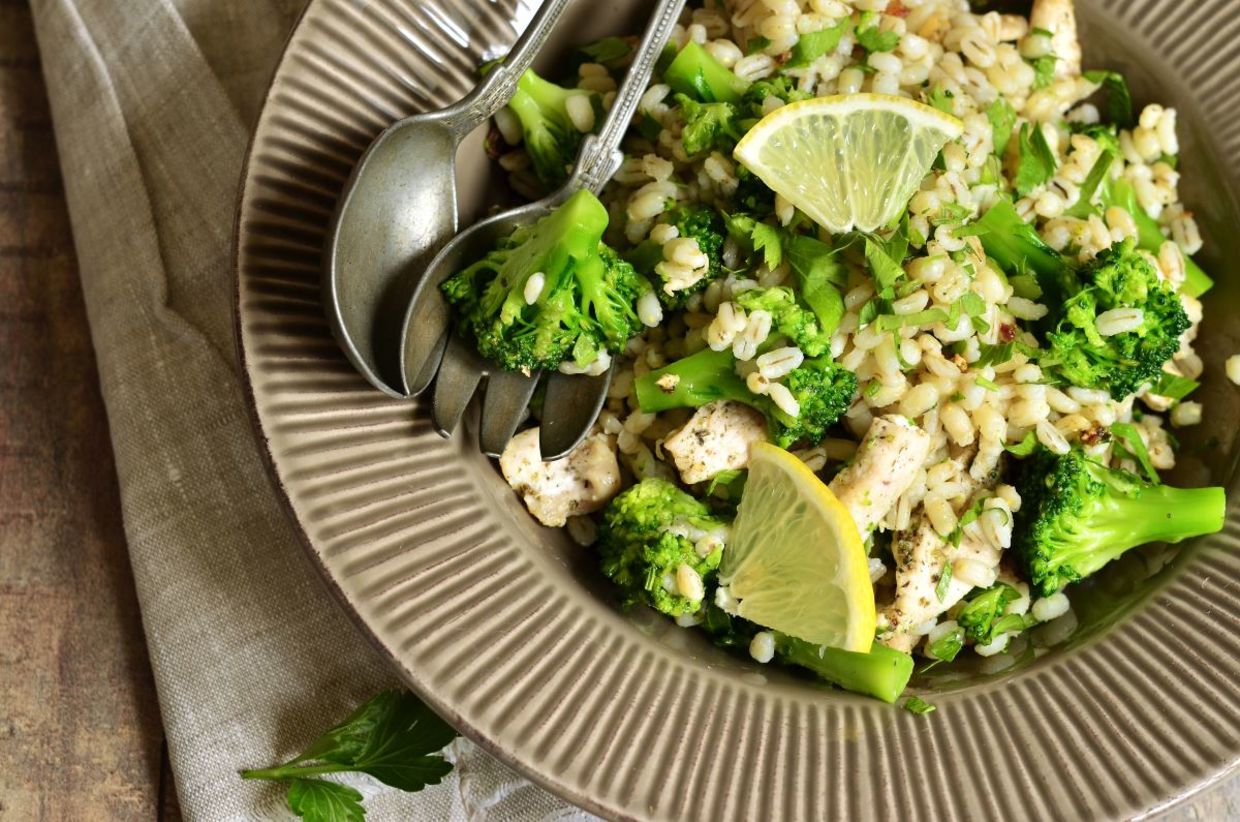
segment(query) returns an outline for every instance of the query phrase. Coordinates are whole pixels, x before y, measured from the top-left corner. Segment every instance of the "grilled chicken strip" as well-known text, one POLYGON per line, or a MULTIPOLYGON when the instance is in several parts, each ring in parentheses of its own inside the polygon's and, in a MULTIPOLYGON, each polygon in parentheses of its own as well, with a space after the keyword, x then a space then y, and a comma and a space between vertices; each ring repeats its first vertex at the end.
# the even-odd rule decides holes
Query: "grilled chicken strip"
POLYGON ((830 489, 849 511, 864 539, 884 517, 915 480, 929 453, 931 437, 903 416, 889 415, 874 419, 851 464, 838 474, 830 484, 830 489))
POLYGON ((608 437, 600 433, 588 437, 565 458, 552 462, 543 462, 539 445, 539 428, 532 428, 520 433, 509 442, 500 458, 500 468, 507 482, 520 495, 531 514, 546 526, 557 527, 564 526, 568 517, 590 513, 600 509, 619 491, 621 482, 619 466, 608 437))
POLYGON ((671 455, 683 481, 688 484, 705 481, 724 471, 745 468, 748 464, 750 446, 756 442, 765 441, 767 437, 767 425, 761 413, 739 402, 722 400, 710 403, 698 409, 687 423, 664 440, 663 450, 671 455))

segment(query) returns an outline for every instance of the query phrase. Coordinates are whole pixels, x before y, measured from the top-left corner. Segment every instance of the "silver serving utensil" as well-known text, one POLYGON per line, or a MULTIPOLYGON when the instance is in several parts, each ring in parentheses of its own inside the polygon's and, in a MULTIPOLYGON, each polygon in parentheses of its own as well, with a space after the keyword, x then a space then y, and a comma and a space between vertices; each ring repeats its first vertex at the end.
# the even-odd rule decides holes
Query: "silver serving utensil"
MULTIPOLYGON (((624 161, 619 146, 658 59, 682 11, 685 0, 660 0, 599 134, 585 139, 573 173, 559 190, 541 200, 484 219, 450 241, 431 262, 416 288, 405 319, 402 367, 410 394, 416 396, 435 382, 431 411, 436 428, 445 436, 451 435, 484 376, 488 377, 481 414, 480 445, 485 454, 498 457, 523 419, 540 374, 527 376, 504 371, 484 361, 474 350, 471 342, 449 332, 449 309, 438 287, 453 274, 472 263, 517 228, 542 218, 583 187, 598 194, 624 161)), ((585 437, 601 411, 611 379, 611 371, 599 376, 548 374, 540 430, 540 449, 544 460, 556 460, 566 455, 585 437)))
POLYGON ((458 143, 509 101, 523 72, 529 67, 571 0, 545 0, 504 62, 491 70, 468 96, 445 109, 412 116, 391 124, 368 147, 347 182, 329 231, 322 288, 324 305, 335 338, 354 367, 377 388, 394 397, 407 396, 399 359, 404 312, 420 271, 459 226, 455 164, 458 143))

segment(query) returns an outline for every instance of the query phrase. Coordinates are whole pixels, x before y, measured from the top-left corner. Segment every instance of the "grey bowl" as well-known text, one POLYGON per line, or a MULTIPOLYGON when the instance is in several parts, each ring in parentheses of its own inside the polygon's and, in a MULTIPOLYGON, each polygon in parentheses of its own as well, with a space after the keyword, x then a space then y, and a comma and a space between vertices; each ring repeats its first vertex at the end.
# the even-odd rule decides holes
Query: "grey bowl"
MULTIPOLYGON (((1082 610, 1078 631, 1052 648, 1031 649, 1009 670, 953 669, 917 681, 939 708, 923 718, 729 656, 662 620, 620 612, 586 551, 533 523, 467 434, 443 441, 418 406, 383 398, 354 372, 333 342, 318 296, 322 243, 336 199, 359 153, 389 122, 413 112, 450 103, 468 91, 472 66, 503 51, 533 10, 517 0, 312 0, 282 59, 254 138, 239 207, 237 246, 237 330, 255 421, 291 518, 340 601, 417 691, 467 735, 535 781, 604 816, 650 819, 782 819, 1131 818, 1152 813, 1228 774, 1240 757, 1240 524, 1233 504, 1226 531, 1174 553, 1152 549, 1128 558, 1097 582, 1096 611, 1082 610)), ((1100 0, 1080 4, 1088 64, 1124 70, 1140 100, 1170 101, 1181 111, 1185 194, 1209 239, 1201 260, 1219 284, 1208 300, 1203 342, 1207 423, 1194 435, 1180 471, 1234 487, 1239 393, 1223 376, 1224 359, 1240 350, 1240 220, 1234 195, 1240 163, 1240 27, 1232 0, 1100 0)), ((639 28, 641 4, 592 0, 563 29, 574 40, 639 28)), ((462 148, 471 162, 459 182, 466 224, 479 213, 491 181, 477 133, 462 148)))

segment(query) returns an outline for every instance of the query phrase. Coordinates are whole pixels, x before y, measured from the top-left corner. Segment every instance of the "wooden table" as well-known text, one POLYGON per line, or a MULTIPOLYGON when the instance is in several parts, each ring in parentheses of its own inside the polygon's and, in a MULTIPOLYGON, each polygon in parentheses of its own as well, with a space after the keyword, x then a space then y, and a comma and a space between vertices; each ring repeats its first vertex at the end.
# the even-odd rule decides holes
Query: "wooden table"
POLYGON ((0 820, 90 820, 179 818, 127 554, 106 417, 100 394, 29 10, 24 0, 0 0, 0 820))
MULTIPOLYGON (((29 11, 24 0, 0 0, 0 820, 130 820, 179 818, 126 549, 105 411, 100 395, 29 11)), ((1177 820, 1240 819, 1240 778, 1236 778, 1168 816, 1177 820)))

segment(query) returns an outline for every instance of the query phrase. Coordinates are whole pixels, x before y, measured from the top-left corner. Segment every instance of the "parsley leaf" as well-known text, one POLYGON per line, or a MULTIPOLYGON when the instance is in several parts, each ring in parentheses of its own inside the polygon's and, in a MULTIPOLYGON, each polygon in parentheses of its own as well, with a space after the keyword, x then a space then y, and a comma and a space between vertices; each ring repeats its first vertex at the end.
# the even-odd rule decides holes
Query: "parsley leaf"
POLYGON ((851 20, 845 19, 835 26, 801 35, 792 50, 789 61, 785 64, 784 68, 797 68, 807 66, 820 57, 836 49, 851 25, 851 20))
POLYGON ((1046 55, 1029 61, 1035 72, 1035 76, 1034 89, 1042 89, 1050 85, 1054 78, 1054 74, 1058 58, 1054 55, 1046 55))
POLYGON ((287 803, 294 814, 309 822, 362 822, 365 817, 362 794, 352 787, 324 780, 298 778, 291 781, 287 794, 287 803))
POLYGON ((769 38, 758 36, 749 39, 746 45, 746 54, 751 55, 763 51, 773 43, 769 38))
POLYGON ((857 43, 869 53, 889 52, 896 48, 900 40, 900 35, 893 31, 882 31, 877 24, 863 29, 859 29, 857 33, 857 43))
POLYGON ((942 309, 934 308, 903 315, 889 314, 878 316, 875 321, 879 331, 893 331, 897 329, 912 326, 919 327, 933 325, 939 323, 946 323, 949 318, 948 313, 942 309))
POLYGON ((1036 124, 1027 124, 1021 128, 1018 139, 1019 143, 1019 161, 1018 168, 1014 181, 1014 187, 1020 196, 1026 196, 1036 187, 1045 183, 1051 179, 1057 167, 1056 157, 1049 145, 1042 127, 1036 124))
POLYGON ((933 225, 940 226, 944 225, 955 226, 964 223, 972 214, 972 208, 957 202, 943 202, 930 220, 933 225))
POLYGON ((1013 342, 999 344, 980 344, 980 355, 978 360, 972 364, 973 368, 979 369, 1004 363, 1012 359, 1015 346, 1013 342))
POLYGON ((964 630, 958 626, 953 630, 942 636, 932 643, 928 643, 926 649, 929 655, 937 661, 950 662, 954 660, 964 645, 964 630))
POLYGON ((600 39, 581 47, 580 51, 597 63, 607 64, 621 60, 629 56, 633 52, 633 47, 630 41, 620 37, 611 36, 600 39))
POLYGON ((1110 426, 1110 431, 1115 438, 1115 446, 1123 455, 1131 457, 1140 465, 1152 484, 1161 485, 1161 479, 1154 467, 1145 444, 1135 426, 1129 423, 1117 423, 1110 426))
POLYGON ((751 232, 751 237, 755 251, 762 252, 764 260, 768 268, 773 270, 779 266, 783 258, 783 250, 781 233, 779 229, 766 223, 757 222, 751 232))
POLYGON ((911 696, 903 704, 904 709, 912 713, 919 715, 923 715, 928 714, 936 710, 936 706, 916 696, 911 696))
POLYGON ((1092 203, 1093 197, 1107 177, 1111 167, 1116 157, 1116 153, 1110 149, 1105 149, 1088 173, 1079 190, 1079 200, 1064 213, 1068 216, 1080 219, 1086 219, 1097 210, 1092 203))
POLYGON ((1020 443, 1005 448, 1006 451, 1018 457, 1025 457, 1029 456, 1037 449, 1038 441, 1035 433, 1030 431, 1020 443))
POLYGON ((1122 128, 1130 128, 1135 124, 1134 109, 1130 90, 1124 76, 1116 71, 1085 71, 1083 77, 1090 82, 1101 84, 1107 98, 1107 105, 1108 117, 1112 123, 1122 128))
POLYGON ((952 577, 952 565, 951 561, 945 561, 938 580, 935 587, 935 596, 941 604, 946 598, 952 577))
POLYGON ((1006 150, 1016 123, 1017 113, 1011 104, 1003 97, 998 97, 986 110, 987 117, 992 127, 995 156, 1002 157, 1006 150))
POLYGON ((290 808, 302 818, 316 822, 354 822, 364 817, 360 793, 344 785, 306 777, 332 773, 355 772, 366 773, 390 786, 412 792, 437 783, 453 768, 438 752, 456 736, 456 732, 412 694, 406 691, 389 691, 380 694, 359 708, 341 723, 325 732, 300 755, 281 765, 263 769, 241 771, 242 779, 291 780, 288 796, 290 808))
POLYGON ((884 246, 881 240, 867 236, 865 243, 865 258, 876 281, 882 289, 893 288, 896 282, 902 278, 905 272, 902 267, 903 254, 898 262, 884 246))
POLYGON ((1200 387, 1200 383, 1194 380, 1167 372, 1163 372, 1158 381, 1151 389, 1151 393, 1158 396, 1167 397, 1174 400, 1182 400, 1200 387))
POLYGON ((930 90, 926 96, 926 103, 934 108, 948 114, 953 114, 954 106, 954 95, 951 91, 937 85, 930 90))
POLYGON ((783 249, 784 255, 797 281, 799 296, 814 313, 824 333, 833 333, 843 319, 845 308, 840 289, 847 285, 847 273, 829 245, 809 236, 793 234, 784 238, 783 249))

